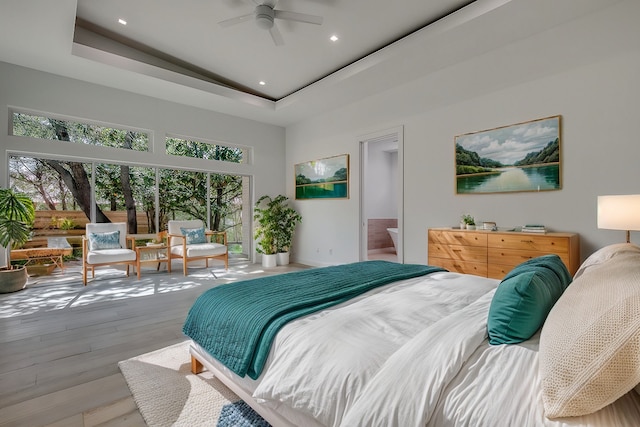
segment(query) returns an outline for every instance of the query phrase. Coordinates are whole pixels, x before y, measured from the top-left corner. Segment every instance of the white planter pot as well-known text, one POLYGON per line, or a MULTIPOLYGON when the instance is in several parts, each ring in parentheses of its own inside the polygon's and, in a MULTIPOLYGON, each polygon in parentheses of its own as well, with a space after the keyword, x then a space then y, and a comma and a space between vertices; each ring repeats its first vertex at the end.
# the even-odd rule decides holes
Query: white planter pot
POLYGON ((290 252, 281 252, 276 254, 277 260, 277 265, 282 266, 287 265, 290 263, 289 258, 290 258, 289 253, 290 252))
POLYGON ((268 254, 262 254, 262 267, 267 268, 271 268, 276 267, 277 263, 277 256, 276 254, 272 254, 266 255, 268 254))

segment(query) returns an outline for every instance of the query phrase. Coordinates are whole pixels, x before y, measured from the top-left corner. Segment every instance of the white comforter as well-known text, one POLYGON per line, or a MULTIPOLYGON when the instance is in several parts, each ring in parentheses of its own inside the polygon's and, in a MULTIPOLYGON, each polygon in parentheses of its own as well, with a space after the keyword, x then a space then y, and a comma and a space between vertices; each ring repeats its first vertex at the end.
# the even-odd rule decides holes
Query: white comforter
POLYGON ((486 318, 497 280, 453 273, 436 273, 428 276, 409 280, 377 290, 355 300, 290 323, 279 332, 265 370, 254 393, 256 399, 275 408, 285 405, 328 426, 516 426, 565 426, 574 425, 597 426, 637 426, 640 419, 640 398, 633 392, 596 414, 565 422, 548 420, 543 416, 537 365, 537 337, 521 345, 489 346, 486 339, 486 318))

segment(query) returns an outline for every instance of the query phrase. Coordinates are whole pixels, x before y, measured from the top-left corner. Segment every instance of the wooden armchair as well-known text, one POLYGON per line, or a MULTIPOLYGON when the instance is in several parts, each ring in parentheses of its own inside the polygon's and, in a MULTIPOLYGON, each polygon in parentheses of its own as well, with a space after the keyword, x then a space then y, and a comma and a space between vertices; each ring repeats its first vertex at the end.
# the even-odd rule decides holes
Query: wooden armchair
POLYGON ((182 259, 183 265, 183 272, 185 276, 188 274, 187 263, 193 261, 204 260, 207 268, 209 259, 216 259, 224 261, 226 270, 228 267, 228 260, 227 237, 226 232, 217 232, 205 230, 203 221, 199 220, 170 220, 168 223, 168 244, 169 264, 173 258, 182 259))
POLYGON ((127 224, 123 222, 119 223, 90 223, 86 224, 86 233, 82 239, 82 243, 83 255, 82 259, 83 271, 83 284, 87 286, 87 271, 90 267, 92 273, 92 277, 95 277, 95 267, 100 266, 119 264, 126 264, 126 275, 129 276, 129 266, 135 265, 137 257, 135 250, 127 248, 127 224))

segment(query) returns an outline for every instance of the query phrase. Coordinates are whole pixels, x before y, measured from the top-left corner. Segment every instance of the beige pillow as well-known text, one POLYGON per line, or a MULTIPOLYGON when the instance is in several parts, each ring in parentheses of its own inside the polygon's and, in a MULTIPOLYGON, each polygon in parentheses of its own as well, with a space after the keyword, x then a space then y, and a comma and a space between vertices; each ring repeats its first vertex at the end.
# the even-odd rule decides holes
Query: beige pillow
POLYGON ((620 254, 631 252, 640 254, 640 247, 631 243, 619 243, 613 244, 604 247, 591 254, 581 265, 574 275, 574 280, 586 272, 586 270, 592 267, 603 263, 620 254))
POLYGON ((631 390, 640 383, 640 251, 623 251, 605 261, 591 266, 572 282, 552 309, 542 329, 539 352, 545 414, 549 418, 586 415, 607 406, 631 390))

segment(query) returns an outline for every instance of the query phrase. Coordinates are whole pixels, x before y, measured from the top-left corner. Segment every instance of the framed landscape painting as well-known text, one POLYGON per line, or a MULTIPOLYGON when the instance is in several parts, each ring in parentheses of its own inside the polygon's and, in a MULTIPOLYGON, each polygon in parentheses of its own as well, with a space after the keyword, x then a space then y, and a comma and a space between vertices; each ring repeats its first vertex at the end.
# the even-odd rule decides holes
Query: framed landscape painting
POLYGON ((462 194, 538 191, 561 190, 561 168, 560 115, 517 124, 455 136, 456 194, 462 194))
POLYGON ((324 199, 349 198, 349 155, 345 154, 302 163, 295 164, 295 199, 324 199))

